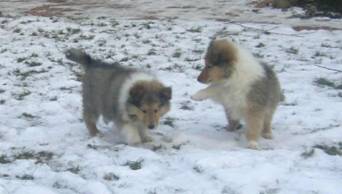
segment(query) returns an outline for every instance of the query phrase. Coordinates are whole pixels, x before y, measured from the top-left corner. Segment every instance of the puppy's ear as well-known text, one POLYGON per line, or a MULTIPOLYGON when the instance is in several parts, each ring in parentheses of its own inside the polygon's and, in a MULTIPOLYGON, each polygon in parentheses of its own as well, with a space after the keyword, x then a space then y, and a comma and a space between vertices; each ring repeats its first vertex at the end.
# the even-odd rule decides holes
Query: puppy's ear
POLYGON ((130 89, 129 94, 129 103, 130 103, 138 107, 139 106, 140 106, 141 101, 143 97, 145 89, 142 85, 137 85, 135 86, 134 86, 130 89))
POLYGON ((168 101, 169 100, 172 98, 172 88, 170 87, 164 87, 160 90, 159 94, 160 98, 164 101, 168 101))
POLYGON ((127 107, 127 113, 129 117, 133 120, 136 120, 138 117, 139 111, 138 107, 132 104, 129 104, 127 107))

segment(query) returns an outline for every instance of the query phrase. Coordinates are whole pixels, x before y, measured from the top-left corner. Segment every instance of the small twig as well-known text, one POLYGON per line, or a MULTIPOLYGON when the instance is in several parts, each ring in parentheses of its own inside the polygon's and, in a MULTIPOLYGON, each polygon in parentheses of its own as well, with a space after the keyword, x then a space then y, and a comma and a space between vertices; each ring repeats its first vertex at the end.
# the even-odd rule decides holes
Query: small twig
POLYGON ((330 68, 318 65, 313 64, 315 65, 314 66, 322 68, 333 71, 342 73, 342 70, 334 69, 335 68, 330 68))

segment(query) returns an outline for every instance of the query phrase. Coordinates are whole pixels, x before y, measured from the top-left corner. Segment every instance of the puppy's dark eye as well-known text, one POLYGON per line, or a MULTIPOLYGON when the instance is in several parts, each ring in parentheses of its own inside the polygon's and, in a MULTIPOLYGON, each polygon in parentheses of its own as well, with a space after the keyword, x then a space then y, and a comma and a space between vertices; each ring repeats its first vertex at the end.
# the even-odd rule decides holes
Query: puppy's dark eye
POLYGON ((209 69, 213 67, 212 65, 207 65, 206 67, 209 69))
POLYGON ((143 113, 147 113, 147 111, 146 110, 142 110, 143 113))
POLYGON ((156 109, 155 108, 154 113, 157 113, 159 111, 156 109))

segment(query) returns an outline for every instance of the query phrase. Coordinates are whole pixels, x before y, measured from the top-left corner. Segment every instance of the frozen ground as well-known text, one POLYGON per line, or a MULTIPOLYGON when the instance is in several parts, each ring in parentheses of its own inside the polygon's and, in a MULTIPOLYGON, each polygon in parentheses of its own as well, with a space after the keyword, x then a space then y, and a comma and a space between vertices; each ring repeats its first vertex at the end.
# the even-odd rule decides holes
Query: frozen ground
POLYGON ((321 30, 313 31, 295 31, 289 25, 250 23, 232 23, 227 21, 170 19, 152 20, 115 19, 111 17, 85 17, 75 20, 53 17, 49 18, 24 16, 20 17, 0 17, 0 194, 7 194, 74 194, 140 193, 157 194, 164 193, 257 194, 340 194, 342 175, 342 73, 322 68, 315 65, 342 70, 342 32, 321 30), (158 130, 153 131, 154 143, 135 147, 116 144, 116 131, 100 122, 103 137, 89 138, 88 134, 81 117, 80 76, 82 72, 79 66, 66 60, 62 52, 69 47, 82 47, 95 57, 109 61, 119 61, 124 65, 136 67, 154 72, 167 84, 173 87, 172 111, 164 118, 158 130), (190 95, 204 86, 195 81, 203 62, 203 55, 210 38, 215 34, 232 37, 265 61, 272 65, 279 76, 287 100, 280 106, 274 120, 274 140, 260 140, 261 151, 246 149, 243 130, 234 133, 225 131, 226 121, 221 107, 208 101, 199 103, 190 100, 190 95))

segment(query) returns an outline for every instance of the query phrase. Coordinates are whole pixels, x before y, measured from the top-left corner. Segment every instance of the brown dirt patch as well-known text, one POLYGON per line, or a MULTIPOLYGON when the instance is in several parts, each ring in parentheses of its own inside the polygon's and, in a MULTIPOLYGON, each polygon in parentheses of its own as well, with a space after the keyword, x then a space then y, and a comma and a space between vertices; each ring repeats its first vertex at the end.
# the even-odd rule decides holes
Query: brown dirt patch
POLYGON ((64 3, 67 1, 65 0, 47 0, 47 2, 52 3, 64 3))
POLYGON ((293 29, 297 31, 308 30, 327 30, 329 31, 340 30, 342 29, 336 28, 335 28, 327 26, 304 26, 298 25, 300 26, 294 26, 293 29))
MULTIPOLYGON (((29 10, 25 13, 36 16, 42 16, 46 17, 57 16, 63 16, 65 11, 74 11, 74 9, 66 8, 61 8, 55 7, 51 5, 42 5, 29 10)), ((61 0, 51 0, 54 1, 63 1, 61 0)))
POLYGON ((251 3, 253 5, 257 8, 261 8, 271 6, 273 1, 274 0, 262 0, 260 1, 255 1, 251 3))

